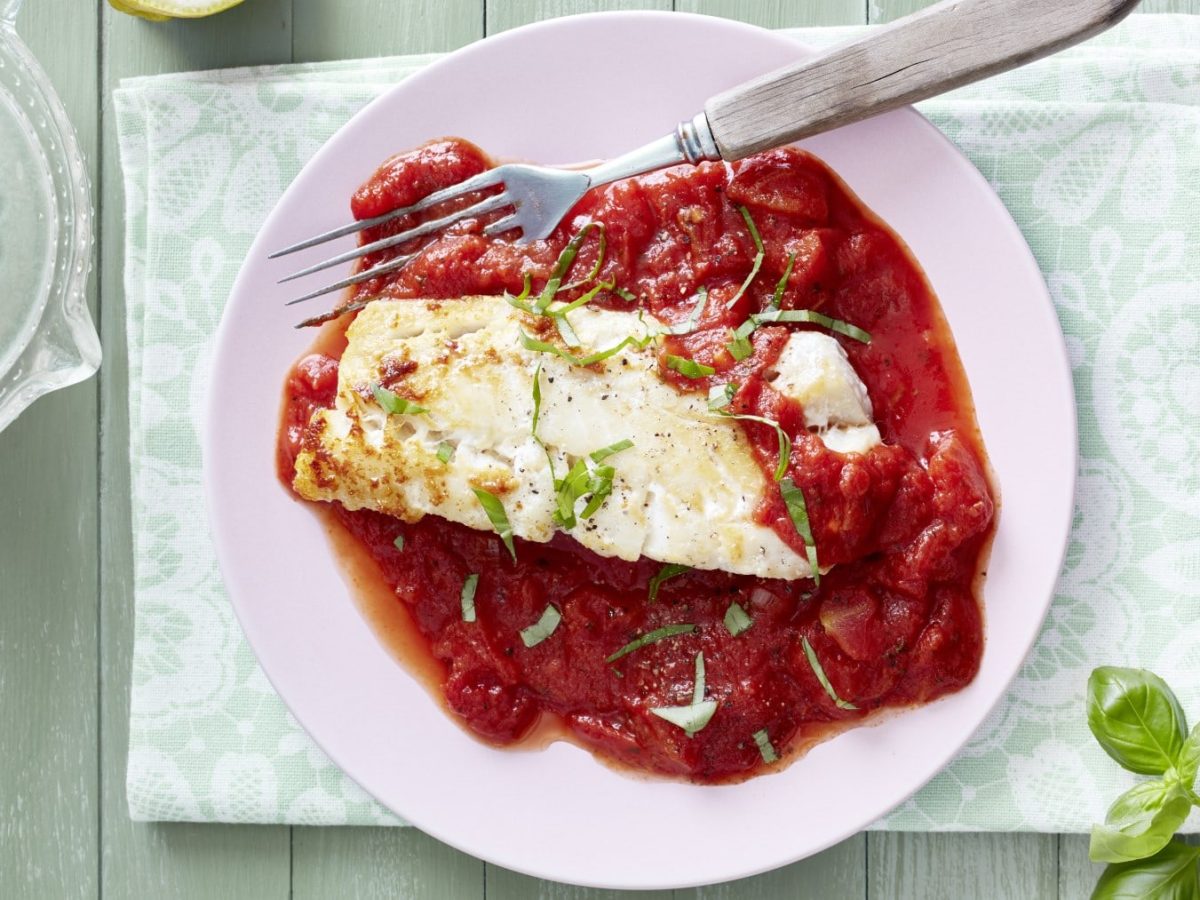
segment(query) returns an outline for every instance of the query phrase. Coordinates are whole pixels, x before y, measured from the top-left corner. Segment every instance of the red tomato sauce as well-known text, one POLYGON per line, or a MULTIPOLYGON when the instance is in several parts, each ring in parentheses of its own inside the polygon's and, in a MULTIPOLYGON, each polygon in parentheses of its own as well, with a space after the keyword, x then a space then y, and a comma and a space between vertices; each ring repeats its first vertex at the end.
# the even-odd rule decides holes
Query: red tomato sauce
MULTIPOLYGON (((606 246, 597 277, 638 296, 634 304, 607 290, 593 302, 605 308, 650 312, 667 323, 686 319, 702 286, 711 295, 695 333, 666 339, 658 352, 686 357, 715 369, 707 378, 689 379, 662 366, 662 374, 684 392, 737 383, 730 410, 777 420, 794 441, 787 474, 805 495, 820 564, 834 567, 819 580, 789 582, 695 570, 664 581, 653 604, 647 588, 662 563, 599 558, 563 533, 546 545, 518 540, 515 564, 496 536, 430 517, 413 524, 332 504, 337 522, 370 556, 398 611, 404 610, 435 668, 445 705, 473 734, 500 745, 516 744, 549 718, 571 739, 610 761, 643 771, 710 783, 741 778, 769 767, 753 735, 763 731, 781 757, 881 710, 931 701, 971 682, 984 645, 977 587, 992 531, 995 508, 968 388, 937 300, 900 239, 861 205, 822 162, 800 151, 783 148, 734 164, 676 168, 597 189, 584 198, 549 239, 523 246, 481 233, 488 220, 466 220, 440 235, 371 255, 366 266, 421 249, 405 269, 359 286, 341 308, 372 298, 443 298, 520 292, 527 273, 536 293, 545 284, 563 247, 588 222, 602 223, 606 246), (871 332, 870 344, 838 336, 868 389, 884 444, 864 454, 836 454, 806 429, 801 407, 771 388, 773 362, 794 325, 761 326, 753 336, 754 354, 739 362, 727 351, 732 329, 770 304, 792 257, 792 271, 779 290, 782 309, 813 309, 871 332), (710 723, 692 737, 649 710, 690 702, 699 651, 706 662, 707 698, 719 701, 710 723), (694 632, 659 641, 609 664, 605 658, 641 634, 678 622, 696 625, 694 632), (539 619, 549 603, 563 616, 550 638, 527 648, 519 632, 539 619), (761 269, 737 302, 727 307, 752 269, 756 248, 739 206, 750 212, 765 249, 761 269), (462 621, 459 592, 469 573, 479 573, 475 623, 462 621), (735 600, 754 621, 748 630, 733 637, 723 619, 735 600), (803 649, 806 638, 831 687, 824 687, 803 649)), ((352 210, 363 219, 400 207, 493 165, 481 151, 462 140, 442 140, 392 158, 353 196, 352 210)), ((312 410, 334 402, 339 354, 353 309, 328 325, 318 348, 295 365, 287 383, 278 459, 281 478, 290 486, 293 461, 312 410)), ((773 427, 741 421, 764 470, 764 499, 758 514, 799 552, 806 550, 773 483, 779 448, 773 427)), ((599 228, 585 238, 568 280, 587 279, 600 257, 599 228)), ((413 226, 418 216, 366 231, 364 242, 413 226)), ((584 293, 581 286, 557 295, 567 301, 584 293)))

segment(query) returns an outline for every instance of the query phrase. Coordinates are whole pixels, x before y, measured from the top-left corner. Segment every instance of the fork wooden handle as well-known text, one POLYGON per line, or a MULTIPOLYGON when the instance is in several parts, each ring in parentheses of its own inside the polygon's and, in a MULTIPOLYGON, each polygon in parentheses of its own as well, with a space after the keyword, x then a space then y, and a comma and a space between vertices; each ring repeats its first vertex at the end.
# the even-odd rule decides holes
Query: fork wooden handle
POLYGON ((935 6, 886 26, 859 40, 833 48, 803 63, 777 70, 711 98, 704 109, 721 156, 731 160, 795 141, 906 105, 1037 59, 1093 36, 1122 20, 1141 0, 945 0, 935 6))

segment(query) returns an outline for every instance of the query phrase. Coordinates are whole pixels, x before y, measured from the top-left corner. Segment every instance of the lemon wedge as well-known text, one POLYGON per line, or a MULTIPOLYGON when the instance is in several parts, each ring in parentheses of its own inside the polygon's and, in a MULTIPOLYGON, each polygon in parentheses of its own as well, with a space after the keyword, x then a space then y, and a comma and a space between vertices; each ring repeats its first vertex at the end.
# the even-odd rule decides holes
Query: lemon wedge
POLYGON ((243 0, 109 0, 110 5, 116 10, 155 21, 164 21, 171 18, 196 18, 221 12, 240 4, 243 0))

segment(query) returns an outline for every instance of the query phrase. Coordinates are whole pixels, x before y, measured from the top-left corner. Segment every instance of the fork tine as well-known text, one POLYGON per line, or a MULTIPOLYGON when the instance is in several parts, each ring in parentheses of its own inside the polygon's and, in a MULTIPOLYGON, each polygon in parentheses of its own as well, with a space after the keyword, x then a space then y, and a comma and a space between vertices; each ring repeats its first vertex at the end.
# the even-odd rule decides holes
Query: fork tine
POLYGON ((512 204, 511 199, 505 191, 485 199, 473 205, 438 219, 431 220, 408 230, 344 252, 322 262, 306 267, 279 280, 281 284, 301 278, 308 275, 374 252, 404 243, 409 240, 442 230, 461 219, 483 214, 512 204))
POLYGON ((308 293, 302 296, 286 302, 284 306, 290 306, 369 280, 373 278, 399 269, 406 265, 419 255, 414 253, 398 257, 385 263, 344 279, 335 283, 308 293))
POLYGON ((490 224, 484 228, 484 234, 490 237, 498 235, 503 233, 520 227, 518 214, 514 212, 490 224))
POLYGON ((459 183, 429 194, 415 204, 387 212, 373 218, 358 220, 307 239, 268 254, 268 259, 274 259, 348 235, 361 230, 383 224, 393 219, 419 212, 463 194, 493 186, 503 181, 502 166, 488 170, 459 183))

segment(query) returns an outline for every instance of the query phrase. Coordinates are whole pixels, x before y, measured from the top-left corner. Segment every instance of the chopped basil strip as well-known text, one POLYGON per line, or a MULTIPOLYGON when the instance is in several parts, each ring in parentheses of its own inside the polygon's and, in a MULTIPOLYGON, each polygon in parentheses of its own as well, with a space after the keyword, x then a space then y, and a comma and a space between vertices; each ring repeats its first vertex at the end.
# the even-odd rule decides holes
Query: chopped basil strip
POLYGON ((532 281, 532 274, 527 272, 523 276, 523 288, 520 294, 513 298, 506 290, 502 297, 512 306, 525 312, 533 314, 537 312, 526 302, 531 291, 532 281))
POLYGON ((664 626, 642 635, 627 644, 619 650, 606 658, 606 662, 610 664, 623 657, 655 642, 671 637, 694 632, 697 627, 693 624, 673 624, 664 626))
POLYGON ((651 708, 652 713, 684 730, 689 738, 702 729, 711 721, 718 705, 716 700, 704 701, 705 685, 705 664, 702 651, 695 657, 695 680, 691 705, 684 706, 651 708))
POLYGON ((600 465, 607 458, 633 446, 633 441, 626 439, 594 452, 588 457, 595 465, 590 467, 585 459, 578 459, 564 478, 555 482, 557 508, 553 516, 554 523, 564 529, 574 528, 577 523, 575 508, 577 501, 590 495, 590 499, 578 516, 583 519, 590 518, 600 507, 612 491, 615 470, 612 466, 600 465))
POLYGON ((600 463, 605 459, 624 450, 632 448, 634 445, 632 440, 628 439, 624 439, 609 446, 593 452, 588 456, 596 463, 600 463))
POLYGON ((839 708, 846 710, 858 710, 857 706, 840 698, 828 678, 815 652, 807 638, 802 636, 802 643, 805 654, 810 665, 818 680, 828 695, 839 708))
POLYGON ((576 348, 581 346, 581 342, 569 321, 568 314, 592 301, 602 290, 612 289, 613 283, 600 282, 576 300, 555 308, 548 309, 543 313, 553 318, 560 335, 568 347, 576 348))
POLYGON ((396 536, 393 542, 394 547, 399 551, 403 551, 405 544, 405 538, 403 534, 396 536))
POLYGON ((773 420, 758 416, 743 414, 734 414, 719 410, 713 410, 718 415, 737 420, 752 421, 771 426, 776 432, 778 445, 779 461, 774 476, 776 481, 782 481, 786 474, 791 455, 792 441, 779 424, 773 420))
POLYGON ((633 337, 627 337, 612 347, 583 357, 576 356, 552 344, 538 340, 519 329, 520 342, 526 349, 534 352, 551 353, 561 358, 575 366, 586 367, 612 357, 626 347, 637 343, 633 337))
POLYGON ((736 338, 727 344, 726 348, 735 361, 741 361, 747 358, 753 354, 753 345, 748 339, 740 338, 736 338))
POLYGON ((732 308, 747 290, 760 270, 765 257, 765 250, 759 233, 748 209, 744 206, 739 206, 738 208, 745 222, 753 240, 756 249, 756 253, 751 270, 733 298, 726 304, 726 308, 732 308))
POLYGON ((811 529, 804 492, 788 477, 780 482, 781 494, 794 527, 804 543, 814 582, 819 585, 820 579, 817 551, 811 529))
POLYGON ((583 345, 570 323, 565 313, 552 315, 560 336, 568 347, 575 349, 583 345))
POLYGON ((531 423, 531 435, 545 453, 552 482, 557 490, 558 482, 552 455, 537 433, 539 421, 541 404, 541 390, 540 381, 542 366, 540 360, 535 368, 532 387, 533 411, 531 423))
POLYGON ((700 319, 707 304, 708 292, 706 287, 702 286, 698 289, 698 300, 684 321, 667 329, 669 333, 680 336, 690 334, 696 331, 700 319))
POLYGON ((541 393, 540 380, 542 369, 542 362, 539 361, 534 372, 532 389, 533 409, 531 425, 531 434, 536 438, 540 414, 541 400, 541 393))
POLYGON ((522 292, 515 298, 520 301, 523 301, 527 299, 531 292, 532 284, 532 273, 526 272, 523 275, 523 287, 522 292))
POLYGON ((651 708, 651 713, 682 729, 690 738, 709 724, 717 708, 717 701, 711 700, 685 706, 651 708))
POLYGON ((372 392, 377 403, 382 408, 390 415, 414 415, 428 413, 427 409, 377 384, 372 387, 372 392))
POLYGON ((448 464, 453 457, 455 450, 454 445, 448 442, 443 441, 438 446, 436 453, 437 459, 444 464, 448 464))
POLYGON ((870 334, 857 326, 812 310, 782 310, 775 309, 765 312, 751 315, 750 320, 756 325, 774 323, 806 323, 815 324, 864 343, 870 343, 872 339, 870 334))
POLYGON ((512 528, 503 505, 499 498, 485 490, 473 487, 472 489, 496 532, 501 539, 515 561, 516 557, 512 528))
POLYGON ((795 254, 789 254, 788 261, 784 273, 776 285, 770 307, 776 310, 780 308, 782 302, 782 298, 791 276, 796 258, 795 254))
POLYGON ((652 603, 656 602, 658 593, 661 586, 665 581, 691 570, 689 566, 677 564, 666 564, 650 579, 649 584, 648 602, 652 603))
POLYGON ((738 385, 732 382, 722 385, 718 385, 711 388, 708 397, 708 406, 710 411, 717 412, 724 409, 730 404, 738 389, 738 385))
MULTIPOLYGON (((553 515, 553 520, 558 527, 565 529, 575 528, 577 521, 574 509, 577 501, 591 490, 592 474, 589 470, 585 460, 579 458, 562 480, 556 481, 556 501, 557 507, 553 515)), ((603 484, 597 484, 597 490, 602 488, 603 484)))
POLYGON ((527 648, 531 648, 544 641, 552 635, 561 621, 561 615, 554 605, 548 605, 537 622, 520 631, 521 638, 527 648))
POLYGON ((479 576, 476 572, 468 575, 464 582, 460 595, 462 620, 467 623, 476 622, 475 597, 479 576))
POLYGON ((770 740, 766 728, 753 733, 753 738, 760 752, 763 762, 769 765, 777 761, 778 757, 776 752, 770 740))
POLYGON ((619 287, 614 287, 612 291, 623 300, 631 303, 637 301, 638 297, 626 289, 619 287))
POLYGON ((549 279, 534 305, 535 311, 544 312, 561 288, 563 278, 570 269, 587 234, 592 228, 597 227, 596 223, 589 222, 571 239, 560 254, 549 279))
POLYGON ((580 247, 582 243, 582 239, 590 229, 595 228, 599 230, 599 245, 597 259, 590 273, 583 279, 561 287, 560 290, 569 290, 577 288, 597 278, 604 262, 607 244, 606 231, 603 223, 588 222, 579 233, 580 247))
POLYGON ((742 361, 753 354, 754 348, 750 336, 757 326, 752 319, 748 319, 733 331, 733 339, 726 344, 726 348, 735 361, 742 361))
POLYGON ((568 313, 574 311, 590 302, 603 290, 611 290, 615 285, 611 282, 599 282, 595 286, 575 300, 554 309, 549 310, 548 314, 556 316, 564 316, 568 313))
POLYGON ((731 636, 736 637, 753 627, 753 621, 742 606, 735 601, 731 604, 724 617, 724 624, 731 636))
POLYGON ((715 368, 697 363, 692 360, 677 356, 668 354, 666 360, 668 368, 676 371, 690 379, 699 379, 715 374, 715 368))

